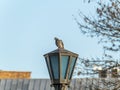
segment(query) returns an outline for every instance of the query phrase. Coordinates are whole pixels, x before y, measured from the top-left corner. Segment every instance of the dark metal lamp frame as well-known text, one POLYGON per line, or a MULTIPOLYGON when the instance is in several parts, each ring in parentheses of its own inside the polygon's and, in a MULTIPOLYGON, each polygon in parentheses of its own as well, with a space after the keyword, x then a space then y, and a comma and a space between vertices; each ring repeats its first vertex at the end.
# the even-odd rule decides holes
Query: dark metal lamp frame
MULTIPOLYGON (((67 90, 67 88, 69 85, 71 81, 72 76, 75 66, 78 56, 78 54, 72 52, 64 49, 63 48, 59 48, 55 50, 44 55, 46 62, 47 66, 51 81, 52 84, 51 85, 55 87, 55 90, 67 90), (58 71, 58 76, 60 76, 56 79, 54 76, 54 72, 55 73, 52 68, 51 62, 51 58, 49 57, 56 55, 58 56, 58 67, 57 65, 58 71), (68 56, 69 58, 68 57, 68 62, 66 67, 67 67, 65 74, 65 76, 66 77, 62 78, 62 62, 61 64, 62 60, 62 56, 68 56), (75 59, 74 64, 71 70, 72 70, 70 73, 70 70, 72 61, 72 57, 76 58, 75 59)), ((55 66, 54 68, 56 68, 55 66)))

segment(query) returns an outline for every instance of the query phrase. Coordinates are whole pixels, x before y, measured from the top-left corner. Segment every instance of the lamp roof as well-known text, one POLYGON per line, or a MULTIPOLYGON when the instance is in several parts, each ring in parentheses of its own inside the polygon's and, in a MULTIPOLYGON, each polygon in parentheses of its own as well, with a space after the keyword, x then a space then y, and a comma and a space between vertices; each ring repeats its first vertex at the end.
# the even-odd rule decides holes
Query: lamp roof
POLYGON ((43 56, 45 56, 49 54, 55 54, 60 53, 71 54, 77 57, 78 57, 78 54, 72 52, 68 50, 61 48, 59 48, 55 50, 48 53, 43 56))

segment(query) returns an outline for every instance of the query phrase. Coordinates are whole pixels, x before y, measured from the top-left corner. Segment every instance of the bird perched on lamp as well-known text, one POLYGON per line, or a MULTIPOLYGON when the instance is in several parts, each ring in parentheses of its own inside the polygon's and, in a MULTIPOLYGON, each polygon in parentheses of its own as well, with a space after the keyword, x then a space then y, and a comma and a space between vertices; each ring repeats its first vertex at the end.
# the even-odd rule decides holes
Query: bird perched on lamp
POLYGON ((62 41, 63 40, 61 40, 56 37, 53 39, 55 39, 55 43, 58 48, 60 48, 64 49, 64 45, 62 41))

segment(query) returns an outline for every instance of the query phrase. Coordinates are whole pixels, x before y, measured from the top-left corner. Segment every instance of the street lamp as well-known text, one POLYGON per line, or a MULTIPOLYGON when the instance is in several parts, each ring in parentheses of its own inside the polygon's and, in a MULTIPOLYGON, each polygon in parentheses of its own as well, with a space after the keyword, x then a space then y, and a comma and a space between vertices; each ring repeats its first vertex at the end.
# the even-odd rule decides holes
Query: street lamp
POLYGON ((46 62, 50 77, 52 85, 53 86, 55 87, 55 90, 67 90, 68 85, 69 86, 72 76, 76 62, 78 55, 78 54, 72 52, 65 49, 64 50, 63 43, 61 40, 57 39, 56 44, 58 48, 58 49, 55 50, 44 55, 46 62), (63 46, 60 46, 61 45, 63 46))

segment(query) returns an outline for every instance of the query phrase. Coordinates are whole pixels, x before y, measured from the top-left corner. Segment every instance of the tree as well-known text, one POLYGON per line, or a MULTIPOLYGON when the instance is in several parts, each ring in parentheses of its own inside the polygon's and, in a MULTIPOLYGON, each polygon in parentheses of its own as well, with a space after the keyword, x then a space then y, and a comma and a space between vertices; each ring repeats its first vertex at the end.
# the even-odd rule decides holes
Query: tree
POLYGON ((105 3, 98 2, 98 8, 96 8, 96 10, 97 18, 95 18, 87 16, 80 12, 79 15, 83 17, 81 23, 80 21, 76 19, 77 24, 78 24, 80 29, 83 34, 90 35, 92 37, 96 37, 94 36, 100 37, 99 43, 105 43, 104 48, 105 50, 114 51, 120 51, 120 1, 118 0, 109 0, 109 2, 107 4, 105 3))
MULTIPOLYGON (((105 43, 104 44, 103 48, 106 50, 111 51, 116 51, 114 52, 120 51, 120 1, 118 0, 109 0, 108 3, 106 3, 98 2, 98 7, 96 9, 96 16, 94 17, 90 16, 92 17, 86 15, 81 12, 79 13, 80 17, 83 20, 81 21, 77 19, 75 19, 77 23, 79 26, 80 30, 83 34, 88 35, 92 37, 98 37, 101 39, 97 42, 101 43, 105 43)), ((118 81, 111 82, 111 79, 110 82, 108 78, 108 80, 102 79, 104 80, 100 83, 102 84, 106 87, 104 88, 108 88, 112 87, 113 89, 111 90, 116 90, 120 89, 119 81, 116 79, 118 81)), ((82 74, 81 73, 81 72, 79 73, 79 72, 78 70, 78 74, 82 74)))

